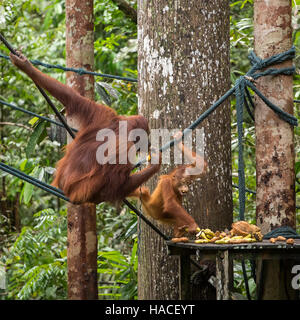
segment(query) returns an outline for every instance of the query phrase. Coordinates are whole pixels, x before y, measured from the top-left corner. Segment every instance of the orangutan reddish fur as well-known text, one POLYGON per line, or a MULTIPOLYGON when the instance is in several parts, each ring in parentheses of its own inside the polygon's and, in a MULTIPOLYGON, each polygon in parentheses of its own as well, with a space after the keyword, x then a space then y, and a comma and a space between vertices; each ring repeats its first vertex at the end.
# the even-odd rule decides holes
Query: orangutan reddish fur
MULTIPOLYGON (((44 74, 34 67, 22 54, 18 56, 11 54, 10 58, 14 65, 15 65, 29 76, 36 84, 45 89, 65 106, 67 115, 76 119, 80 126, 75 138, 66 148, 65 156, 57 163, 57 169, 54 180, 52 185, 61 188, 70 201, 77 204, 86 202, 99 203, 105 201, 113 203, 120 201, 146 181, 159 170, 161 164, 151 164, 140 172, 131 175, 133 166, 128 160, 126 164, 99 164, 96 159, 96 152, 98 148, 103 142, 95 140, 98 131, 105 128, 112 129, 117 135, 116 156, 117 162, 119 158, 118 134, 120 121, 127 121, 128 127, 128 132, 133 129, 143 129, 149 134, 149 130, 147 120, 142 116, 138 115, 134 116, 120 116, 112 109, 104 105, 99 104, 82 96, 73 89, 44 74)), ((134 142, 128 141, 127 146, 127 152, 134 142)))
POLYGON ((192 234, 198 232, 199 228, 193 217, 182 207, 182 196, 188 192, 188 186, 191 182, 193 180, 205 174, 207 170, 207 163, 203 158, 191 151, 180 142, 177 146, 191 159, 197 157, 199 161, 189 165, 182 165, 177 167, 167 174, 160 176, 156 187, 152 194, 150 194, 149 188, 143 186, 135 190, 130 196, 131 197, 140 199, 144 212, 153 218, 164 224, 170 225, 174 227, 174 237, 181 237, 186 231, 192 234), (191 175, 190 169, 197 170, 196 174, 191 175), (201 167, 195 167, 196 163, 201 163, 201 167))

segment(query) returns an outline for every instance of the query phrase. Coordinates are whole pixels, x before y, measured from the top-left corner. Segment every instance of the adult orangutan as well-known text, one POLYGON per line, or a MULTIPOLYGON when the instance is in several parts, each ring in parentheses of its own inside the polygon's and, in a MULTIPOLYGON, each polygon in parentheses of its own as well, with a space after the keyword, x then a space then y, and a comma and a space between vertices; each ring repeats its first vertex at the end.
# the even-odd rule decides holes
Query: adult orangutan
POLYGON ((151 164, 140 172, 132 174, 133 165, 128 158, 128 152, 134 146, 134 142, 128 140, 125 148, 119 144, 119 127, 120 122, 125 121, 127 125, 127 133, 134 129, 144 129, 149 135, 149 130, 147 121, 142 115, 128 116, 120 116, 112 109, 104 105, 97 103, 82 96, 73 89, 65 85, 43 73, 33 66, 25 56, 18 52, 18 55, 10 54, 10 58, 13 64, 25 73, 39 86, 43 88, 62 103, 65 107, 67 115, 71 116, 76 119, 79 124, 79 131, 73 141, 67 145, 65 155, 57 164, 57 168, 53 185, 62 189, 65 195, 69 197, 70 201, 77 204, 86 202, 99 203, 105 201, 113 203, 117 202, 123 199, 146 181, 160 169, 160 161, 156 158, 156 164, 151 164), (98 150, 106 141, 98 141, 97 134, 103 129, 112 132, 116 135, 116 145, 114 145, 113 155, 116 159, 116 163, 98 163, 96 155, 98 150), (119 156, 124 159, 124 153, 126 161, 118 162, 119 156))

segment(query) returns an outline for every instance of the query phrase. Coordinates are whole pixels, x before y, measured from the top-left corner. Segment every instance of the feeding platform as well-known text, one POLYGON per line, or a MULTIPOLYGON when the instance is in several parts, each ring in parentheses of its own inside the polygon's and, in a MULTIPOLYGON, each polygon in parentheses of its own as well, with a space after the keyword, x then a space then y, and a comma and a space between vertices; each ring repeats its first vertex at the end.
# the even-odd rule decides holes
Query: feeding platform
POLYGON ((230 292, 232 289, 233 282, 232 269, 232 262, 234 259, 239 260, 245 259, 262 260, 291 259, 300 260, 300 239, 294 239, 294 245, 286 244, 286 241, 279 241, 275 243, 272 243, 268 240, 264 240, 260 242, 233 244, 217 244, 211 243, 197 244, 192 241, 185 243, 174 243, 171 241, 167 241, 166 243, 168 247, 169 255, 179 255, 180 297, 182 300, 186 300, 190 299, 191 287, 190 279, 191 275, 191 261, 190 257, 196 255, 202 260, 212 260, 216 262, 216 276, 217 280, 216 284, 217 296, 217 300, 225 300, 230 298, 230 292))

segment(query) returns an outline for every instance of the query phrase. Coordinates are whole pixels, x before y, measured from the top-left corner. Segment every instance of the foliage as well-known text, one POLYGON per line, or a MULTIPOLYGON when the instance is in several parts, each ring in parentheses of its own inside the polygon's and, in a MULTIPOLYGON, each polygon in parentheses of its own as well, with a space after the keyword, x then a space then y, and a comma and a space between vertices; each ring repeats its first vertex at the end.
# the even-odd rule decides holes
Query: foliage
POLYGON ((126 207, 121 208, 120 211, 115 209, 109 205, 103 203, 98 206, 100 214, 98 216, 97 229, 102 231, 98 236, 98 267, 99 299, 136 299, 137 289, 137 216, 126 207))
MULTIPOLYGON (((241 294, 245 297, 246 296, 246 292, 244 278, 242 269, 242 265, 240 261, 235 261, 234 266, 234 291, 237 292, 241 294)), ((249 291, 251 296, 251 300, 256 298, 256 286, 255 282, 251 273, 251 268, 250 261, 246 259, 245 263, 246 271, 248 281, 249 291)))
POLYGON ((7 288, 7 299, 66 299, 66 286, 67 282, 66 275, 66 210, 57 213, 52 209, 45 209, 33 215, 33 226, 24 226, 21 232, 17 237, 13 245, 8 249, 4 248, 5 255, 1 259, 6 264, 7 288))
MULTIPOLYGON (((15 235, 11 247, 3 247, 3 253, 0 263, 6 264, 7 291, 6 299, 66 299, 66 289, 67 283, 66 248, 67 230, 66 209, 57 213, 52 209, 45 209, 33 215, 33 225, 23 227, 19 235, 15 235)), ((99 208, 102 212, 97 226, 101 233, 98 240, 98 264, 99 286, 99 298, 104 299, 110 298, 119 299, 135 299, 137 292, 137 261, 136 216, 129 213, 127 209, 123 209, 121 214, 111 207, 102 203, 99 208), (126 246, 121 244, 126 239, 126 246)))
POLYGON ((137 295, 137 267, 138 263, 137 254, 137 239, 135 239, 131 254, 131 256, 129 257, 124 256, 121 252, 113 250, 103 251, 98 252, 98 271, 99 277, 104 280, 99 280, 99 296, 103 298, 114 299, 118 299, 127 300, 136 299, 137 295))
POLYGON ((125 16, 111 0, 104 0, 100 1, 95 1, 94 7, 95 25, 95 53, 96 69, 99 69, 106 73, 110 73, 125 76, 132 76, 136 75, 136 63, 137 59, 136 44, 137 31, 136 26, 132 21, 125 16))

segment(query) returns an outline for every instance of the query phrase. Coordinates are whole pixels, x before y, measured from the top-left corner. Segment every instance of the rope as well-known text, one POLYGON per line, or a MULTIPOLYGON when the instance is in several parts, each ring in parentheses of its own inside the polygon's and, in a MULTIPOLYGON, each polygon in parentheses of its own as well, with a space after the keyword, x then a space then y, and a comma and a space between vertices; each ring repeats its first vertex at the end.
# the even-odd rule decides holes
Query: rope
POLYGON ((245 261, 243 258, 241 262, 243 276, 245 284, 246 293, 247 297, 248 300, 252 300, 251 297, 250 290, 249 286, 247 273, 246 268, 245 261))
POLYGON ((275 238, 279 236, 282 236, 288 239, 289 238, 300 239, 300 236, 292 227, 288 226, 282 226, 275 229, 264 235, 263 239, 266 239, 275 238))
POLYGON ((151 222, 136 208, 126 199, 124 199, 123 202, 133 211, 143 220, 157 233, 165 240, 169 240, 170 238, 164 234, 151 222))
MULTIPOLYGON (((40 66, 50 69, 55 69, 62 70, 66 72, 72 72, 76 73, 80 75, 90 75, 119 80, 130 82, 137 82, 137 79, 126 77, 101 73, 89 71, 85 69, 81 68, 70 68, 62 66, 58 64, 55 65, 42 62, 38 60, 30 60, 30 61, 33 65, 40 66)), ((0 58, 6 59, 6 60, 10 61, 10 60, 9 56, 3 55, 5 54, 0 53, 0 58)))
MULTIPOLYGON (((0 103, 1 105, 10 107, 11 109, 19 111, 29 115, 32 116, 36 117, 44 121, 46 121, 61 127, 64 128, 65 128, 63 124, 61 123, 46 117, 42 116, 38 114, 27 110, 12 104, 4 101, 0 99, 0 103)), ((71 128, 73 132, 78 132, 78 130, 73 128, 71 128)))
MULTIPOLYGON (((251 190, 247 188, 245 188, 245 192, 250 193, 256 195, 256 191, 251 190)), ((237 189, 239 188, 238 185, 234 184, 232 184, 233 187, 237 189)))
POLYGON ((244 103, 247 111, 253 121, 255 121, 254 115, 252 111, 249 106, 248 101, 249 97, 248 99, 248 95, 246 99, 246 97, 244 97, 244 103))
MULTIPOLYGON (((250 101, 251 106, 255 106, 250 95, 247 87, 251 88, 265 104, 275 112, 281 119, 294 126, 298 125, 297 119, 293 116, 276 106, 259 91, 252 82, 252 81, 264 76, 271 75, 277 75, 281 74, 286 75, 292 75, 295 71, 295 67, 279 68, 277 69, 271 68, 264 71, 256 73, 257 71, 273 65, 278 64, 295 57, 295 49, 293 46, 290 50, 273 56, 264 60, 257 57, 253 51, 250 53, 249 57, 252 68, 243 76, 238 79, 235 84, 236 105, 237 113, 238 141, 239 156, 238 157, 238 172, 239 182, 238 186, 239 190, 239 216, 240 220, 244 220, 245 204, 245 176, 244 171, 243 148, 243 110, 246 98, 250 101)), ((246 109, 252 118, 253 117, 252 112, 249 113, 250 108, 246 106, 246 109)))
POLYGON ((64 200, 69 201, 69 200, 61 191, 61 190, 55 188, 41 181, 36 179, 33 177, 29 176, 18 170, 10 167, 5 164, 2 162, 0 162, 0 169, 14 176, 31 184, 38 187, 43 190, 56 196, 64 200))
MULTIPOLYGON (((192 130, 193 130, 202 122, 214 111, 229 97, 234 93, 234 88, 233 88, 228 91, 218 100, 208 109, 201 114, 197 120, 196 120, 188 127, 182 132, 182 136, 181 139, 183 139, 186 134, 192 130)), ((176 144, 181 140, 177 140, 173 139, 167 143, 158 150, 161 152, 163 152, 172 147, 176 144)), ((143 163, 147 162, 147 157, 139 162, 133 167, 136 168, 143 164, 143 163)))
MULTIPOLYGON (((68 125, 65 119, 64 118, 52 102, 46 93, 41 87, 36 84, 35 84, 38 89, 45 99, 58 118, 64 126, 72 138, 76 137, 75 136, 74 132, 72 130, 68 125)), ((3 36, 0 32, 0 39, 5 45, 9 50, 13 54, 18 56, 18 54, 3 36)))
MULTIPOLYGON (((44 182, 33 177, 28 175, 21 171, 11 167, 2 162, 0 162, 0 169, 12 175, 33 185, 66 201, 70 202, 69 198, 64 195, 63 191, 44 182)), ((165 239, 163 240, 169 240, 169 237, 166 236, 154 225, 137 209, 129 202, 126 200, 124 200, 124 203, 142 219, 155 231, 162 237, 165 239)))
POLYGON ((239 148, 238 157, 238 170, 239 192, 239 206, 240 204, 239 212, 240 220, 244 220, 245 202, 245 177, 244 172, 243 149, 243 112, 245 92, 245 78, 242 77, 237 80, 235 87, 236 103, 237 124, 238 134, 238 150, 239 148))

